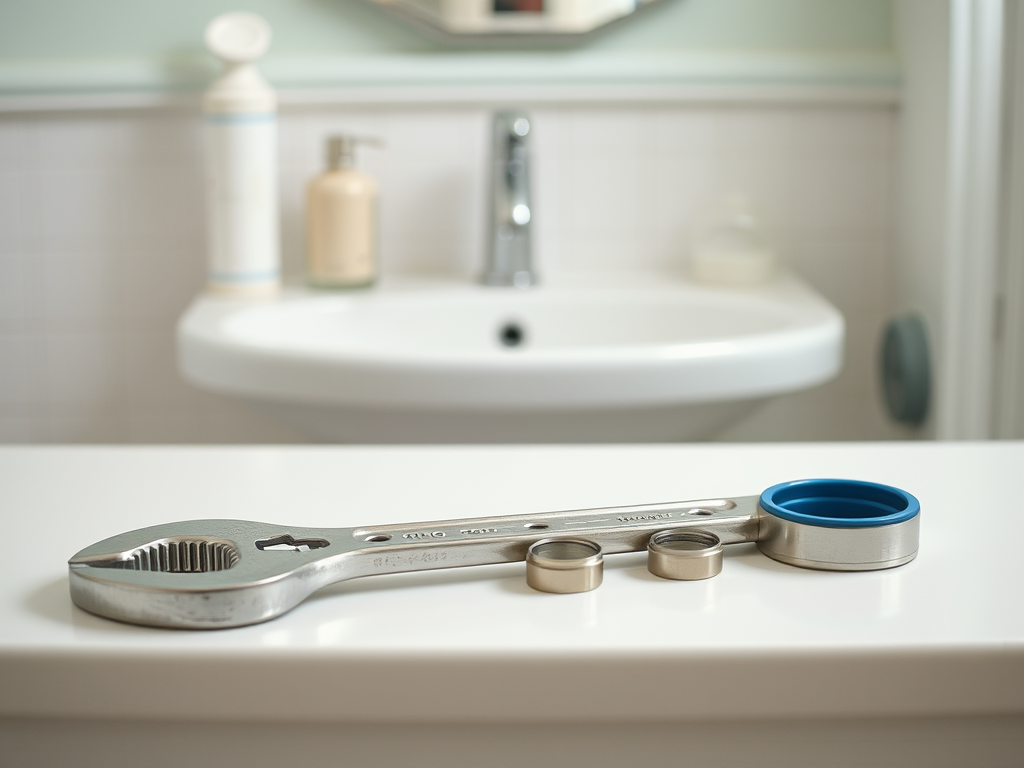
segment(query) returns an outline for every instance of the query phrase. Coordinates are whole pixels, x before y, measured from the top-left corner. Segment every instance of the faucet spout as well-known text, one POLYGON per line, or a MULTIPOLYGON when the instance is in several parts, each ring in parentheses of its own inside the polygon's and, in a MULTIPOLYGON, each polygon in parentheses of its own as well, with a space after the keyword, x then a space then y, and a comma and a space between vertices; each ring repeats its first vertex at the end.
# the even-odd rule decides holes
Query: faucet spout
POLYGON ((529 161, 528 140, 531 130, 530 119, 523 112, 510 111, 497 113, 494 118, 488 254, 487 262, 481 281, 484 285, 526 287, 537 284, 538 280, 532 266, 531 231, 532 213, 529 182, 529 161))

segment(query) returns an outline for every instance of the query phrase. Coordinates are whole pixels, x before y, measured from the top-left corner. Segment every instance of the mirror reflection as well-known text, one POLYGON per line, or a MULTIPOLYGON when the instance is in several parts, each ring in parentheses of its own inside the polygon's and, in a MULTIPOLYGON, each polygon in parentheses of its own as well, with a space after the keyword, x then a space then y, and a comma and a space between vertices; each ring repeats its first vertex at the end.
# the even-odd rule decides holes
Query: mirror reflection
POLYGON ((369 0, 377 5, 421 27, 440 34, 457 38, 494 39, 510 36, 520 39, 531 36, 546 39, 584 35, 634 14, 645 6, 652 5, 663 0, 369 0))

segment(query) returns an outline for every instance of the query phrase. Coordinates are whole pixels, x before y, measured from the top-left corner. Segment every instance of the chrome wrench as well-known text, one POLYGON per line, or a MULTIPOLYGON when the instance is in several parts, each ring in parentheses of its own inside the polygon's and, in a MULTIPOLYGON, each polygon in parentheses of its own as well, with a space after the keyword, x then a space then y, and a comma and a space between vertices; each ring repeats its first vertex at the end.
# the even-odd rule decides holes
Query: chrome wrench
POLYGON ((908 563, 917 554, 919 509, 916 499, 900 490, 859 481, 813 480, 780 484, 757 496, 352 528, 314 529, 238 520, 196 520, 158 525, 117 535, 83 549, 69 561, 69 582, 72 601, 91 613, 129 623, 172 628, 229 628, 262 622, 281 615, 327 584, 364 576, 523 561, 530 545, 544 538, 584 538, 597 544, 605 554, 643 551, 655 532, 688 529, 712 533, 724 544, 755 541, 769 557, 795 565, 831 570, 870 570, 908 563), (832 518, 824 513, 838 505, 853 508, 854 517, 832 518), (831 505, 808 511, 807 503, 829 492, 831 505))

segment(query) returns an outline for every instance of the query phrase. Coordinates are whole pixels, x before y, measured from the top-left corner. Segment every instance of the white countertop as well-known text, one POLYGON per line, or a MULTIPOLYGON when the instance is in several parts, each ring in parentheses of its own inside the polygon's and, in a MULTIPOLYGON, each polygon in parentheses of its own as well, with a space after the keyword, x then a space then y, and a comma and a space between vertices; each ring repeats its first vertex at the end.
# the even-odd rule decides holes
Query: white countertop
POLYGON ((8 541, 0 569, 0 716, 121 717, 382 721, 579 720, 703 718, 967 714, 1024 712, 1024 563, 1016 537, 1024 443, 918 443, 646 446, 474 447, 0 448, 0 514, 8 541), (327 588, 279 619, 246 628, 204 632, 160 630, 120 624, 88 614, 70 603, 66 559, 94 541, 131 529, 181 519, 231 517, 308 526, 351 526, 757 494, 774 483, 808 477, 845 477, 896 485, 916 495, 922 503, 921 550, 915 562, 893 570, 862 573, 815 572, 776 563, 749 544, 729 546, 721 576, 702 582, 671 582, 649 575, 644 553, 607 557, 604 584, 593 592, 569 595, 538 594, 525 586, 523 563, 356 580, 327 588))

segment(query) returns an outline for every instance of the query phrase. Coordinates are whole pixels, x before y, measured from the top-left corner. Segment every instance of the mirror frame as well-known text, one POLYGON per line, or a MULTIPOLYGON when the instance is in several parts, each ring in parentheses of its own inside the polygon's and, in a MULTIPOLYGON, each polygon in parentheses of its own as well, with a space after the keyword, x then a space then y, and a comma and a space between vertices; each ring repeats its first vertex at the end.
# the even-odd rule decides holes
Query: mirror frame
POLYGON ((446 41, 468 43, 576 42, 629 18, 645 8, 660 3, 665 0, 535 0, 544 10, 495 11, 496 0, 368 0, 373 4, 427 32, 446 41))

